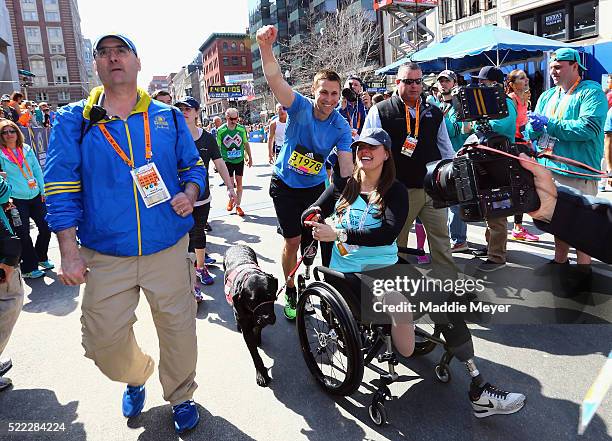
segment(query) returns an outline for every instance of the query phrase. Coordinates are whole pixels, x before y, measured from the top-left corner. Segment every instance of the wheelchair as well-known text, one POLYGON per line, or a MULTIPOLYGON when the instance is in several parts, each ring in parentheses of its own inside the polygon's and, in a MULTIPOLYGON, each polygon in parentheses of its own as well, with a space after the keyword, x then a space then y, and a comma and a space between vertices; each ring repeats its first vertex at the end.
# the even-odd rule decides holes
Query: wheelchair
MULTIPOLYGON (((375 425, 382 426, 388 422, 385 401, 393 399, 389 386, 399 378, 394 367, 399 364, 398 357, 394 352, 391 335, 391 325, 386 325, 362 322, 360 318, 360 294, 353 289, 344 274, 318 265, 313 272, 315 281, 306 285, 310 271, 307 268, 307 278, 299 282, 296 322, 303 357, 310 372, 322 388, 331 395, 348 396, 355 392, 362 382, 366 366, 381 377, 368 409, 369 417, 375 425), (387 364, 386 370, 374 364, 374 360, 383 365, 387 364)), ((427 354, 435 349, 436 345, 442 345, 445 351, 435 368, 436 378, 443 383, 448 383, 451 379, 449 365, 453 356, 442 337, 442 325, 420 325, 415 325, 415 347, 411 358, 427 354)), ((420 255, 423 251, 399 247, 399 253, 420 255)), ((405 263, 400 257, 400 263, 405 263)))

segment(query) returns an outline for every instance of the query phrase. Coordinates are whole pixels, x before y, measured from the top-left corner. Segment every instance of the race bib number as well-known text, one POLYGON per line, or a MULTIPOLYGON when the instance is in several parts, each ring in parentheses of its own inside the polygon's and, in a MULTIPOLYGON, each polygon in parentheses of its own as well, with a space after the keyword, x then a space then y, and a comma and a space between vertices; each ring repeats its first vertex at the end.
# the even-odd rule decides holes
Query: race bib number
POLYGON ((412 136, 408 135, 405 140, 402 146, 401 154, 406 155, 404 156, 410 157, 412 156, 414 151, 416 148, 418 140, 412 136))
POLYGON ((298 145, 292 153, 288 162, 289 168, 300 174, 314 176, 318 175, 323 167, 323 158, 319 155, 312 152, 302 146, 298 145))
POLYGON ((242 150, 240 149, 233 149, 227 151, 227 158, 230 159, 238 159, 242 157, 242 150))
POLYGON ((170 195, 165 184, 154 163, 150 163, 132 170, 130 172, 146 207, 149 208, 164 202, 170 199, 170 195))

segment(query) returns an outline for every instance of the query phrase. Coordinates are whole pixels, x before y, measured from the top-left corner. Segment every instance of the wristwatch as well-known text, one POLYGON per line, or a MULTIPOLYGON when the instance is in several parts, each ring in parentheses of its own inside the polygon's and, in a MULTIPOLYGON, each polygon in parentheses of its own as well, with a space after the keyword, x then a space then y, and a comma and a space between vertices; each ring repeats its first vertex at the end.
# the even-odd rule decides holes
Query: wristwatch
POLYGON ((342 229, 337 229, 336 232, 337 238, 339 242, 344 243, 347 241, 347 234, 346 230, 342 229))

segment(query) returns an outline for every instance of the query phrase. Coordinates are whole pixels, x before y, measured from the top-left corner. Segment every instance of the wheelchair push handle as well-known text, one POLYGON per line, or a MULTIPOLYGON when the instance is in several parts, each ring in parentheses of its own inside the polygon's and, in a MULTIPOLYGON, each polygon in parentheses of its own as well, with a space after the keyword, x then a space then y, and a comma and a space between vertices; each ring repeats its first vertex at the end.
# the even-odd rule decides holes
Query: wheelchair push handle
POLYGON ((309 227, 305 225, 305 222, 310 221, 314 221, 316 218, 321 216, 321 211, 320 207, 316 206, 315 207, 311 207, 304 211, 301 217, 301 220, 302 226, 309 228, 309 227))

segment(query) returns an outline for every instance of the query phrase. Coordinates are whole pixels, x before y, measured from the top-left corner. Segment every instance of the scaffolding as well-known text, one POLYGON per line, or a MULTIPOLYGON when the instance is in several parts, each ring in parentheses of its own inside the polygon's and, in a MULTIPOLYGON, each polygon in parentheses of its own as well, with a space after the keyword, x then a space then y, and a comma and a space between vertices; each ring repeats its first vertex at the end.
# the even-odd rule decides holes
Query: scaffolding
POLYGON ((386 41, 399 53, 404 57, 408 56, 413 53, 428 46, 435 38, 435 33, 426 26, 426 18, 435 11, 438 4, 438 0, 374 0, 374 9, 388 14, 392 17, 391 24, 391 28, 386 41))

